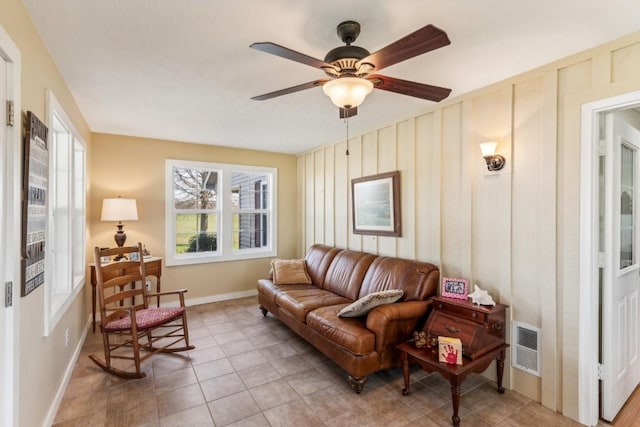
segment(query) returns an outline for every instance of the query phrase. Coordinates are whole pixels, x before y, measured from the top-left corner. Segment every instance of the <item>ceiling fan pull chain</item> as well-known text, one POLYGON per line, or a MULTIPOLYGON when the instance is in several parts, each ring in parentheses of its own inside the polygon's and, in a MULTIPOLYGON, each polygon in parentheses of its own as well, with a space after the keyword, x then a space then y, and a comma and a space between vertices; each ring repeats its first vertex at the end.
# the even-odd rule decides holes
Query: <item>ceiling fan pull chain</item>
POLYGON ((346 156, 349 156, 349 124, 348 117, 345 117, 346 127, 346 156))

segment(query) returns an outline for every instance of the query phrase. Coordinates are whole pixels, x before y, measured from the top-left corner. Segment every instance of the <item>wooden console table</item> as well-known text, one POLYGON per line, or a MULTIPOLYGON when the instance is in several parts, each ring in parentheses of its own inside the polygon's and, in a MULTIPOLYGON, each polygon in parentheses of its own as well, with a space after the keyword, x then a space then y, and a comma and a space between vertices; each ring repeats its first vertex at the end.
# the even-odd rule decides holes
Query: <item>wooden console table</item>
MULTIPOLYGON (((146 276, 156 276, 156 293, 161 292, 161 283, 162 261, 162 257, 151 257, 147 258, 144 258, 146 276)), ((95 263, 90 263, 91 275, 92 297, 92 324, 93 332, 95 332, 96 316, 96 291, 97 281, 95 263)), ((160 298, 157 296, 157 305, 159 308, 160 298)), ((146 284, 142 285, 146 287, 146 284)))
POLYGON ((485 353, 481 356, 475 359, 471 359, 467 357, 463 357, 463 365, 458 365, 450 364, 438 361, 438 352, 429 348, 417 349, 414 345, 407 343, 403 343, 397 347, 401 352, 401 356, 404 379, 404 387, 402 391, 403 396, 410 394, 410 375, 409 366, 410 362, 416 362, 427 372, 438 372, 446 379, 448 379, 451 385, 451 390, 453 410, 452 420, 455 427, 459 427, 460 423, 460 419, 458 414, 460 398, 460 390, 463 380, 471 373, 480 373, 486 370, 491 362, 495 359, 497 362, 496 366, 497 372, 497 388, 499 393, 504 393, 504 388, 502 385, 504 366, 505 350, 509 344, 502 344, 498 347, 485 353))
POLYGON ((505 343, 506 317, 507 306, 500 304, 493 306, 479 306, 468 301, 440 297, 433 297, 433 310, 426 323, 424 330, 427 334, 427 343, 435 343, 434 348, 417 349, 414 345, 407 343, 400 344, 398 348, 401 352, 404 377, 404 385, 403 394, 409 394, 409 362, 417 362, 426 372, 437 372, 450 381, 453 407, 452 425, 458 427, 460 422, 458 414, 461 384, 470 373, 480 373, 486 370, 492 361, 496 359, 498 393, 505 393, 502 384, 504 367, 505 349, 510 346, 505 343), (439 362, 437 338, 441 336, 459 338, 462 345, 462 365, 458 365, 439 362))

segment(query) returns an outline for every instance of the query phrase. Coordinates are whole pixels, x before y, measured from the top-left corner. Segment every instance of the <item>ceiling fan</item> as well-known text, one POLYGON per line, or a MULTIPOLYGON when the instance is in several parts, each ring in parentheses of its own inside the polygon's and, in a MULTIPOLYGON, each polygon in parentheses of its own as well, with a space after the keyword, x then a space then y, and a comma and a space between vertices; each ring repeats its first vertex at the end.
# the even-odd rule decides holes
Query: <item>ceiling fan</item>
POLYGON ((438 102, 450 95, 451 89, 375 74, 382 69, 389 66, 450 44, 447 34, 442 30, 432 25, 427 25, 373 53, 369 53, 366 49, 353 45, 360 32, 360 24, 354 21, 346 21, 339 24, 337 28, 338 37, 346 44, 328 51, 323 61, 270 42, 252 43, 251 48, 278 56, 323 70, 329 78, 320 79, 261 95, 252 97, 251 100, 265 100, 322 85, 324 93, 329 96, 334 104, 340 108, 340 118, 348 118, 357 114, 357 108, 374 88, 438 102))

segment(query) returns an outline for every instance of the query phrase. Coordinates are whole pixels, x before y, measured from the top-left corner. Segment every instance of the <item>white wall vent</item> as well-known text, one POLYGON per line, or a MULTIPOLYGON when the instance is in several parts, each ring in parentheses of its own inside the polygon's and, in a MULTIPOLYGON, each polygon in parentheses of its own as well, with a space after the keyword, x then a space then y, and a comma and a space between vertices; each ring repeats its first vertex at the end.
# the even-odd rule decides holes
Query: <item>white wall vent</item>
POLYGON ((511 345, 512 353, 511 358, 513 367, 517 368, 540 377, 541 376, 540 367, 540 340, 541 330, 536 327, 519 322, 513 320, 512 325, 512 341, 511 345))

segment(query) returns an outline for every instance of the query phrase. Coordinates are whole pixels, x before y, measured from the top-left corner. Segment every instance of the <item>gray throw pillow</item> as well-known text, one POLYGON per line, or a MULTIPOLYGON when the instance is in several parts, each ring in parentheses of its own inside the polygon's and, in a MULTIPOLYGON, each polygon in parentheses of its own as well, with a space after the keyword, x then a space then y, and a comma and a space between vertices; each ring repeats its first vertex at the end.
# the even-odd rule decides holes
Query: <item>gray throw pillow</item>
POLYGON ((369 311, 378 306, 395 302, 401 298, 403 294, 403 290, 387 290, 369 294, 355 301, 349 305, 341 309, 338 313, 338 317, 356 317, 366 315, 369 311))

